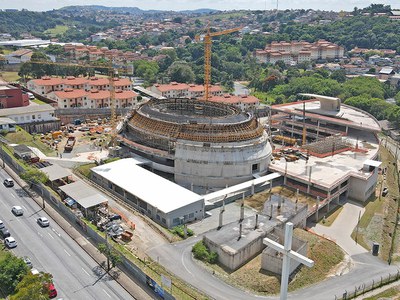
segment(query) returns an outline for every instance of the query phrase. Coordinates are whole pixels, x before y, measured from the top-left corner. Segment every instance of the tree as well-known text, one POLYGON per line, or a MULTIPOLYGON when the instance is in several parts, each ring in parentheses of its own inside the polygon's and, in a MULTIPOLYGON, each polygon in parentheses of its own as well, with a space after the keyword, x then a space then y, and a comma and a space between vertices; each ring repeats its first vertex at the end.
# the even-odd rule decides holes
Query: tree
POLYGON ((103 254, 107 257, 107 271, 109 271, 113 268, 118 264, 122 262, 122 258, 120 254, 119 256, 119 253, 110 247, 109 246, 109 245, 103 243, 99 243, 97 249, 98 247, 99 252, 103 254), (110 261, 111 263, 111 268, 110 265, 110 261))
POLYGON ((346 81, 346 74, 344 70, 336 70, 331 73, 330 78, 339 82, 340 83, 342 83, 346 81))
POLYGON ((41 273, 38 275, 28 274, 24 276, 22 280, 18 284, 16 287, 16 293, 10 297, 10 300, 29 300, 33 299, 38 300, 45 300, 49 299, 48 285, 52 283, 52 275, 48 273, 41 273))
POLYGON ((195 80, 195 75, 191 67, 188 63, 181 61, 175 61, 168 69, 168 74, 170 77, 172 81, 174 81, 182 83, 191 83, 195 80))
POLYGON ((24 172, 20 174, 20 177, 24 180, 33 183, 46 183, 49 179, 47 175, 38 169, 30 167, 29 168, 24 171, 24 172))
POLYGON ((28 269, 23 259, 15 256, 11 252, 6 252, 5 255, 0 262, 0 290, 1 290, 8 295, 13 294, 15 289, 17 285, 27 273, 28 269))

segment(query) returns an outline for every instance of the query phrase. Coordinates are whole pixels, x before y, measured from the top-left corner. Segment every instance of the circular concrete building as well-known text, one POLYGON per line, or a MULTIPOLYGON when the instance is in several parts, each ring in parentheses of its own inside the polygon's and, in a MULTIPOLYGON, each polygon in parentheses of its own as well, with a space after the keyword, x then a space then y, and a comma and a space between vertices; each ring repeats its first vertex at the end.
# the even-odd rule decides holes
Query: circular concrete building
POLYGON ((255 176, 265 174, 271 158, 271 147, 266 133, 261 125, 253 115, 233 106, 203 101, 188 99, 168 99, 147 102, 134 111, 126 126, 121 138, 122 145, 128 147, 130 151, 150 160, 153 169, 173 174, 176 183, 186 187, 213 189, 223 188, 249 180, 255 176))

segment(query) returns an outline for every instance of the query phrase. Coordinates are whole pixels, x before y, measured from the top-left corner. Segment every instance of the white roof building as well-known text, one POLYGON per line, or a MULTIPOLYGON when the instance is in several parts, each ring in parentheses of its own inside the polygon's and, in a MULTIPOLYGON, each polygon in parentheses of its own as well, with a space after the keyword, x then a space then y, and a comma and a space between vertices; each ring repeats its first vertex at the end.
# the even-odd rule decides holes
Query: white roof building
POLYGON ((145 214, 161 225, 168 228, 189 222, 202 219, 204 215, 204 201, 203 197, 145 169, 138 165, 140 162, 132 158, 128 158, 92 168, 92 179, 99 184, 121 198, 136 209, 145 214))

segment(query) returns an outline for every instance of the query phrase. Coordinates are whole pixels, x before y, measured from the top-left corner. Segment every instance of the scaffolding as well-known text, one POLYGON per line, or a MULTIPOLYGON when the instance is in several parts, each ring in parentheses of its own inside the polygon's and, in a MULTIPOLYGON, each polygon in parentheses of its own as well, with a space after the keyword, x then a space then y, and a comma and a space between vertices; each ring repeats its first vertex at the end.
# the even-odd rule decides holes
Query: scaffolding
POLYGON ((332 153, 332 155, 338 152, 343 152, 341 151, 349 149, 351 148, 351 144, 345 139, 341 136, 331 136, 322 140, 308 144, 304 146, 301 147, 306 150, 307 150, 311 153, 322 155, 332 153))

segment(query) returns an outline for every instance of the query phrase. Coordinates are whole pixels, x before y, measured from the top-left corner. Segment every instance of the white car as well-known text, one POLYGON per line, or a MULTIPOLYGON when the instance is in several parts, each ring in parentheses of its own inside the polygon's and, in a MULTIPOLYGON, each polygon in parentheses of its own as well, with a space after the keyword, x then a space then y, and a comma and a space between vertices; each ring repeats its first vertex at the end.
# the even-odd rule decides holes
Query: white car
POLYGON ((3 221, 0 220, 0 230, 4 228, 5 228, 5 226, 3 222, 3 221))
POLYGON ((23 215, 23 211, 22 207, 18 206, 13 206, 12 209, 12 213, 16 215, 17 216, 21 216, 23 215))
POLYGON ((15 248, 17 245, 17 243, 13 237, 8 237, 3 241, 5 241, 5 245, 9 248, 15 248))
POLYGON ((42 227, 46 227, 49 226, 49 220, 45 217, 40 217, 37 219, 37 223, 42 227))

